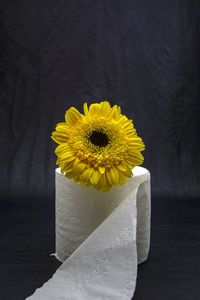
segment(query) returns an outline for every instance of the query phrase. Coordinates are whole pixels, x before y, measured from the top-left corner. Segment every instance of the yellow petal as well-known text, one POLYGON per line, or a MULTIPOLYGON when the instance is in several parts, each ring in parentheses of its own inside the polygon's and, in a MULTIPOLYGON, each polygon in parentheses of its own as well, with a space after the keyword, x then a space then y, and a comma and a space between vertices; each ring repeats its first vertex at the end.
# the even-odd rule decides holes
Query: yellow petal
POLYGON ((120 115, 121 113, 121 108, 122 107, 118 106, 118 111, 120 115))
POLYGON ((139 154, 134 155, 136 156, 130 156, 124 160, 126 160, 126 162, 136 165, 139 165, 143 163, 144 159, 142 155, 140 157, 139 154))
POLYGON ((117 166, 118 169, 122 171, 126 171, 127 170, 127 166, 126 165, 122 160, 117 166))
POLYGON ((115 185, 116 181, 116 178, 115 173, 113 169, 114 168, 108 168, 110 169, 106 169, 106 173, 108 180, 111 185, 115 185))
POLYGON ((105 172, 105 167, 101 166, 98 167, 101 174, 104 174, 105 172))
POLYGON ((103 115, 107 114, 111 111, 111 107, 109 102, 107 101, 103 101, 105 102, 101 102, 101 114, 103 115))
POLYGON ((75 160, 77 158, 73 156, 75 155, 67 153, 65 154, 60 157, 60 161, 64 161, 66 162, 69 161, 67 162, 75 160))
POLYGON ((118 121, 118 125, 123 126, 126 121, 128 120, 126 116, 125 115, 121 115, 118 121))
POLYGON ((126 171, 123 171, 123 174, 130 178, 131 176, 132 178, 133 172, 132 174, 132 169, 131 169, 128 167, 126 171))
POLYGON ((123 125, 124 129, 128 130, 129 129, 133 129, 134 127, 132 122, 134 121, 127 119, 126 119, 123 125))
POLYGON ((56 126, 56 130, 58 131, 59 130, 64 131, 68 129, 67 123, 65 122, 60 122, 62 123, 58 123, 56 126))
POLYGON ((87 102, 86 101, 83 105, 84 114, 87 115, 88 115, 89 111, 88 110, 87 102))
POLYGON ((61 134, 60 134, 57 132, 53 132, 51 137, 55 142, 59 144, 64 143, 66 143, 68 139, 68 136, 61 134))
POLYGON ((127 178, 124 174, 120 173, 119 176, 119 184, 122 185, 126 183, 127 179, 127 178))
POLYGON ((102 189, 105 191, 111 190, 110 189, 112 186, 109 181, 107 175, 106 171, 103 176, 104 176, 104 184, 102 189))
POLYGON ((111 108, 111 112, 109 116, 115 119, 117 119, 119 117, 119 113, 117 107, 117 105, 115 105, 111 108))
MULTIPOLYGON (((59 157, 61 158, 67 156, 74 156, 73 151, 72 153, 71 149, 67 148, 63 148, 62 151, 59 151, 59 157)), ((57 152, 56 153, 57 155, 57 152)))
POLYGON ((91 183, 95 185, 97 184, 100 178, 100 172, 98 170, 94 169, 92 176, 90 178, 91 183))
POLYGON ((61 126, 62 128, 62 126, 65 127, 66 127, 66 122, 59 122, 61 123, 57 123, 56 128, 61 126))
POLYGON ((82 114, 80 114, 80 113, 75 107, 71 107, 70 109, 66 111, 65 117, 66 123, 68 123, 72 125, 81 120, 82 118, 82 114))
POLYGON ((94 187, 97 189, 101 189, 104 183, 103 177, 105 177, 101 174, 100 173, 100 177, 98 182, 96 186, 94 187))
POLYGON ((84 181, 88 181, 91 176, 93 172, 93 168, 90 168, 90 167, 86 169, 81 173, 80 178, 84 181))
POLYGON ((137 138, 139 137, 135 135, 134 137, 130 137, 129 135, 128 140, 128 141, 132 143, 137 145, 141 145, 144 146, 144 144, 141 138, 137 138))
POLYGON ((73 164, 74 172, 78 174, 79 174, 85 169, 86 165, 85 163, 79 161, 81 160, 77 159, 73 162, 75 163, 73 164))
POLYGON ((144 143, 142 146, 141 142, 139 145, 139 143, 131 142, 128 141, 128 146, 132 149, 140 151, 143 151, 145 148, 144 143))
POLYGON ((125 127, 124 130, 127 136, 128 135, 130 139, 131 137, 130 136, 132 133, 133 137, 131 138, 135 138, 136 134, 136 131, 134 127, 129 125, 126 129, 125 127))
POLYGON ((137 157, 142 160, 144 160, 144 159, 143 155, 139 152, 137 152, 131 153, 133 152, 129 153, 129 156, 132 157, 137 157))
POLYGON ((89 108, 89 112, 91 113, 95 113, 98 114, 100 110, 100 107, 98 103, 93 103, 95 104, 91 104, 89 108))
POLYGON ((65 177, 69 178, 73 178, 73 172, 66 172, 65 175, 65 177))
POLYGON ((67 163, 66 163, 61 167, 61 171, 62 173, 65 172, 72 172, 73 170, 73 162, 69 162, 67 163))
MULTIPOLYGON (((57 123, 56 130, 52 132, 52 134, 51 138, 56 142, 59 144, 62 143, 66 143, 68 139, 69 135, 68 129, 66 125, 63 125, 63 123, 59 123, 58 125, 57 123)), ((66 124, 65 122, 64 124, 66 124)))
POLYGON ((55 152, 57 154, 58 154, 65 150, 66 151, 70 149, 68 144, 67 143, 64 143, 60 144, 60 145, 56 147, 55 152))
POLYGON ((135 149, 145 148, 143 147, 145 147, 143 142, 137 141, 132 137, 131 137, 127 139, 128 145, 135 147, 135 149))
POLYGON ((119 171, 114 167, 112 168, 115 174, 115 184, 113 185, 118 185, 119 183, 119 171))

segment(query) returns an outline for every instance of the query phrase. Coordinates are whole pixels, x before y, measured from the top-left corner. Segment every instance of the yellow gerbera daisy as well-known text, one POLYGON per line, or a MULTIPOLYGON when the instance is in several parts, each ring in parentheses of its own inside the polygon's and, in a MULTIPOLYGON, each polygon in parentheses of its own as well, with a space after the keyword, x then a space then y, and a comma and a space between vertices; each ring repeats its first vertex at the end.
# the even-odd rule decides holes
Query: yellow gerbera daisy
POLYGON ((119 106, 115 105, 111 107, 109 101, 102 101, 104 102, 91 104, 89 110, 86 102, 83 106, 84 114, 81 114, 76 108, 72 107, 66 111, 65 118, 65 122, 58 123, 55 130, 51 136, 54 141, 59 144, 55 151, 58 158, 57 163, 66 177, 75 179, 74 180, 84 186, 88 186, 92 185, 95 189, 102 189, 104 192, 110 190, 112 186, 122 185, 126 182, 127 178, 132 176, 132 169, 137 165, 142 164, 144 159, 140 151, 145 149, 142 139, 138 137, 132 121, 125 116, 121 114, 121 110, 119 106))

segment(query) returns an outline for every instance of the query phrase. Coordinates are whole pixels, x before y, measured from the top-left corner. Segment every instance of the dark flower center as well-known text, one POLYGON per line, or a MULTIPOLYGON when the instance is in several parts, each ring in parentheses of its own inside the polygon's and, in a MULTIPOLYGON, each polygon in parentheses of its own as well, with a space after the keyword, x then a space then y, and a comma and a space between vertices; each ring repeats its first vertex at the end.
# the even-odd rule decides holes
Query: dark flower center
POLYGON ((104 133, 100 131, 93 131, 90 136, 89 139, 93 144, 100 147, 104 147, 108 145, 109 141, 109 140, 108 136, 104 133))

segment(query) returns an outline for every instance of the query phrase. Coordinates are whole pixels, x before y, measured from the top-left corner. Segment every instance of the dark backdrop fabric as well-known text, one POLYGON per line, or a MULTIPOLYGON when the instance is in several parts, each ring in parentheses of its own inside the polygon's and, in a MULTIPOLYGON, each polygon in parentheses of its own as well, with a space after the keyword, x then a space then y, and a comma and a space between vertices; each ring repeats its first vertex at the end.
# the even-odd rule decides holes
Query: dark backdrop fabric
POLYGON ((94 1, 66 1, 2 0, 0 4, 0 109, 1 149, 0 153, 1 175, 0 191, 1 195, 1 260, 0 293, 3 300, 24 299, 51 276, 59 264, 49 254, 54 251, 54 173, 56 158, 54 152, 56 144, 49 138, 57 123, 64 120, 65 111, 73 105, 82 111, 83 102, 91 103, 106 100, 121 106, 123 113, 133 120, 138 133, 143 139, 146 146, 144 166, 150 170, 152 177, 152 236, 150 260, 139 268, 138 284, 135 299, 162 299, 191 300, 200 298, 197 279, 200 269, 198 257, 200 220, 199 219, 200 165, 199 154, 200 140, 199 105, 200 87, 200 23, 200 4, 198 0, 149 1, 141 0, 114 1, 108 0, 94 1))

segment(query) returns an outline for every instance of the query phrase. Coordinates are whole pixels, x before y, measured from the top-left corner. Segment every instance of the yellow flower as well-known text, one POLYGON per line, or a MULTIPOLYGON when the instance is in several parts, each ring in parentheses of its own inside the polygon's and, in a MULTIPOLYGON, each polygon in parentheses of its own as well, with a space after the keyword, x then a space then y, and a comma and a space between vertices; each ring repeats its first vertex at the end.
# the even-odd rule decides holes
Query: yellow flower
POLYGON ((91 104, 88 110, 87 102, 83 104, 84 114, 81 114, 76 108, 72 107, 66 111, 65 118, 65 122, 58 123, 55 130, 51 136, 54 141, 59 144, 55 151, 58 158, 57 163, 66 177, 73 178, 75 182, 87 187, 91 185, 96 189, 102 189, 104 192, 110 190, 112 186, 122 185, 126 182, 127 178, 132 176, 132 169, 137 165, 142 164, 144 159, 140 151, 145 149, 142 139, 138 137, 132 121, 125 116, 121 114, 121 108, 115 104, 112 108, 107 100, 103 102, 91 104))

